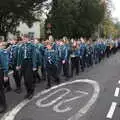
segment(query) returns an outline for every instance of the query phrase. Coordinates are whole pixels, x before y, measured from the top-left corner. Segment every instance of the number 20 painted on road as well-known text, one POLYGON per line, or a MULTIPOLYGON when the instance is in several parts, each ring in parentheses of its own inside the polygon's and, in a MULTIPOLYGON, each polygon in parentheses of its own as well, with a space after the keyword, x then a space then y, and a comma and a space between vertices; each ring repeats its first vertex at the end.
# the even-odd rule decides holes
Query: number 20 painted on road
POLYGON ((46 90, 37 94, 31 101, 26 100, 17 105, 17 106, 10 111, 5 114, 1 119, 2 120, 15 120, 15 118, 20 111, 29 103, 33 101, 37 101, 35 104, 39 107, 48 107, 54 105, 53 109, 54 111, 62 113, 65 112, 72 110, 72 109, 73 108, 69 107, 65 109, 61 110, 58 108, 63 104, 76 100, 87 95, 88 93, 80 91, 75 91, 75 94, 78 93, 76 94, 80 93, 79 97, 78 95, 74 97, 67 99, 64 100, 64 97, 71 93, 71 90, 70 90, 66 88, 62 88, 60 87, 65 87, 65 86, 74 84, 79 83, 77 84, 82 83, 84 83, 92 85, 93 89, 94 89, 92 97, 90 99, 85 106, 84 106, 76 113, 67 120, 78 120, 87 113, 90 108, 96 101, 98 97, 100 92, 100 88, 98 83, 97 82, 92 80, 85 79, 83 80, 76 80, 74 81, 61 84, 58 86, 56 86, 48 90, 46 90), (52 96, 58 93, 59 92, 65 92, 58 97, 51 101, 51 102, 45 104, 41 103, 46 100, 52 96), (41 99, 39 99, 41 96, 47 94, 47 93, 52 91, 52 90, 56 91, 52 93, 41 99), (38 98, 39 100, 37 100, 38 98), (57 104, 55 105, 53 104, 57 104))
POLYGON ((79 91, 75 91, 75 93, 78 93, 82 95, 77 96, 67 99, 64 100, 63 98, 67 95, 71 93, 71 90, 66 88, 61 88, 52 93, 43 98, 38 100, 36 103, 37 106, 40 107, 49 107, 53 105, 55 106, 53 106, 53 110, 56 112, 62 113, 67 112, 73 109, 71 107, 65 108, 67 109, 60 110, 59 107, 63 104, 76 100, 85 96, 89 94, 87 92, 79 91), (48 103, 44 104, 41 102, 43 102, 51 97, 56 94, 60 92, 64 92, 64 93, 60 95, 60 96, 48 103), (59 103, 55 105, 54 104, 58 102, 59 103), (57 101, 62 100, 59 102, 57 101))

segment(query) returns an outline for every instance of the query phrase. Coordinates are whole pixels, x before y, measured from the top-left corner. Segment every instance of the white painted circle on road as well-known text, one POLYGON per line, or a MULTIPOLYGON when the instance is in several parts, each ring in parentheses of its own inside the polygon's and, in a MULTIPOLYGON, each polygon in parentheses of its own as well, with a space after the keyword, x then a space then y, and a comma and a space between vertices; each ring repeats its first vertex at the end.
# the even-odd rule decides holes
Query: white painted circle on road
MULTIPOLYGON (((86 83, 92 85, 92 86, 94 89, 94 90, 93 94, 91 98, 86 105, 81 108, 77 113, 68 119, 69 120, 79 120, 80 118, 81 117, 85 115, 91 107, 96 101, 98 97, 100 92, 100 88, 98 83, 97 82, 92 80, 85 79, 83 80, 76 80, 71 82, 67 82, 51 88, 49 90, 45 90, 45 91, 39 93, 35 96, 34 97, 33 99, 29 101, 27 100, 24 101, 19 104, 14 108, 10 111, 5 114, 1 119, 2 120, 15 120, 16 115, 29 103, 39 98, 40 96, 45 94, 46 93, 51 92, 49 91, 54 90, 60 87, 62 87, 66 85, 71 85, 75 83, 86 83)), ((59 103, 57 107, 56 105, 54 108, 56 110, 58 110, 59 105, 63 103, 59 103)), ((70 91, 66 89, 63 90, 66 90, 66 94, 70 91)), ((77 99, 76 97, 75 99, 77 99)))

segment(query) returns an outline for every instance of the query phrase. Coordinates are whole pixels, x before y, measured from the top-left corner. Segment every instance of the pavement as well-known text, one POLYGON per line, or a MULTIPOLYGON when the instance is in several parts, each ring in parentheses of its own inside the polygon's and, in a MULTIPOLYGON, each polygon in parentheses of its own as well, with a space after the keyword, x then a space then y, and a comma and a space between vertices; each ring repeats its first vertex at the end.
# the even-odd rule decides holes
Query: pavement
MULTIPOLYGON (((53 83, 53 87, 49 90, 45 90, 46 84, 46 82, 42 81, 41 83, 36 85, 36 92, 34 97, 31 101, 25 100, 23 100, 25 94, 25 90, 23 86, 23 92, 19 95, 13 92, 10 92, 6 94, 7 97, 8 109, 7 113, 3 115, 2 113, 0 116, 0 120, 120 120, 120 93, 119 95, 120 87, 120 52, 115 53, 117 54, 111 56, 110 58, 106 58, 99 64, 95 65, 92 67, 85 70, 85 72, 80 72, 79 76, 75 76, 68 81, 65 81, 62 77, 61 81, 61 85, 55 85, 54 81, 53 83)), ((15 81, 11 80, 12 86, 13 89, 14 87, 14 82, 15 81)), ((12 75, 11 78, 12 80, 12 75)))

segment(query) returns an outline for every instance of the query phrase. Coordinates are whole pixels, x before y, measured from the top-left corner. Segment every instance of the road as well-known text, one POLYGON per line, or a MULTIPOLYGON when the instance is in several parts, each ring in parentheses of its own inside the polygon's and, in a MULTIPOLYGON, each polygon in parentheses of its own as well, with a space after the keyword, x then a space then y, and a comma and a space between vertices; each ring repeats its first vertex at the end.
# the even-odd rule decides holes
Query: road
POLYGON ((113 55, 109 58, 110 59, 106 58, 100 63, 101 64, 95 65, 91 68, 85 70, 85 72, 79 74, 79 76, 75 76, 67 82, 63 80, 61 84, 48 90, 44 89, 46 85, 44 81, 40 84, 35 87, 37 87, 35 97, 30 101, 23 101, 23 98, 25 93, 24 87, 23 89, 23 93, 19 95, 13 92, 7 93, 7 102, 9 106, 8 110, 8 114, 2 115, 0 115, 1 116, 1 120, 119 120, 120 118, 120 106, 119 108, 120 100, 120 96, 119 92, 120 88, 120 52, 116 53, 118 54, 113 55))

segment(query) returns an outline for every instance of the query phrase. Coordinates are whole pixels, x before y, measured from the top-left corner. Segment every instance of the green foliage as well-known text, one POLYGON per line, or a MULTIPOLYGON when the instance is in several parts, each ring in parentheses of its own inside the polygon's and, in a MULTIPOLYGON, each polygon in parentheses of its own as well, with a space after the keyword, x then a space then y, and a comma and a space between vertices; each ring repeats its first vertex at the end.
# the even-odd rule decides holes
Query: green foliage
POLYGON ((103 20, 105 13, 105 4, 104 4, 98 0, 53 0, 52 10, 50 12, 46 21, 46 25, 47 23, 51 23, 52 25, 52 32, 55 37, 61 37, 65 35, 71 37, 78 37, 83 36, 90 37, 95 31, 99 23, 103 20))
POLYGON ((6 37, 8 33, 8 32, 15 33, 16 31, 16 27, 19 25, 20 21, 27 23, 30 26, 32 26, 32 23, 37 20, 34 14, 36 12, 34 11, 39 11, 41 9, 42 5, 43 2, 47 0, 5 0, 0 3, 0 35, 5 36, 6 39, 6 37))
POLYGON ((104 19, 103 25, 103 29, 104 37, 107 38, 111 36, 113 37, 111 38, 115 38, 120 37, 120 22, 114 23, 112 19, 110 18, 106 18, 108 19, 104 19))
POLYGON ((116 22, 118 23, 115 23, 115 28, 117 29, 117 33, 116 37, 119 38, 120 38, 120 22, 116 22))

